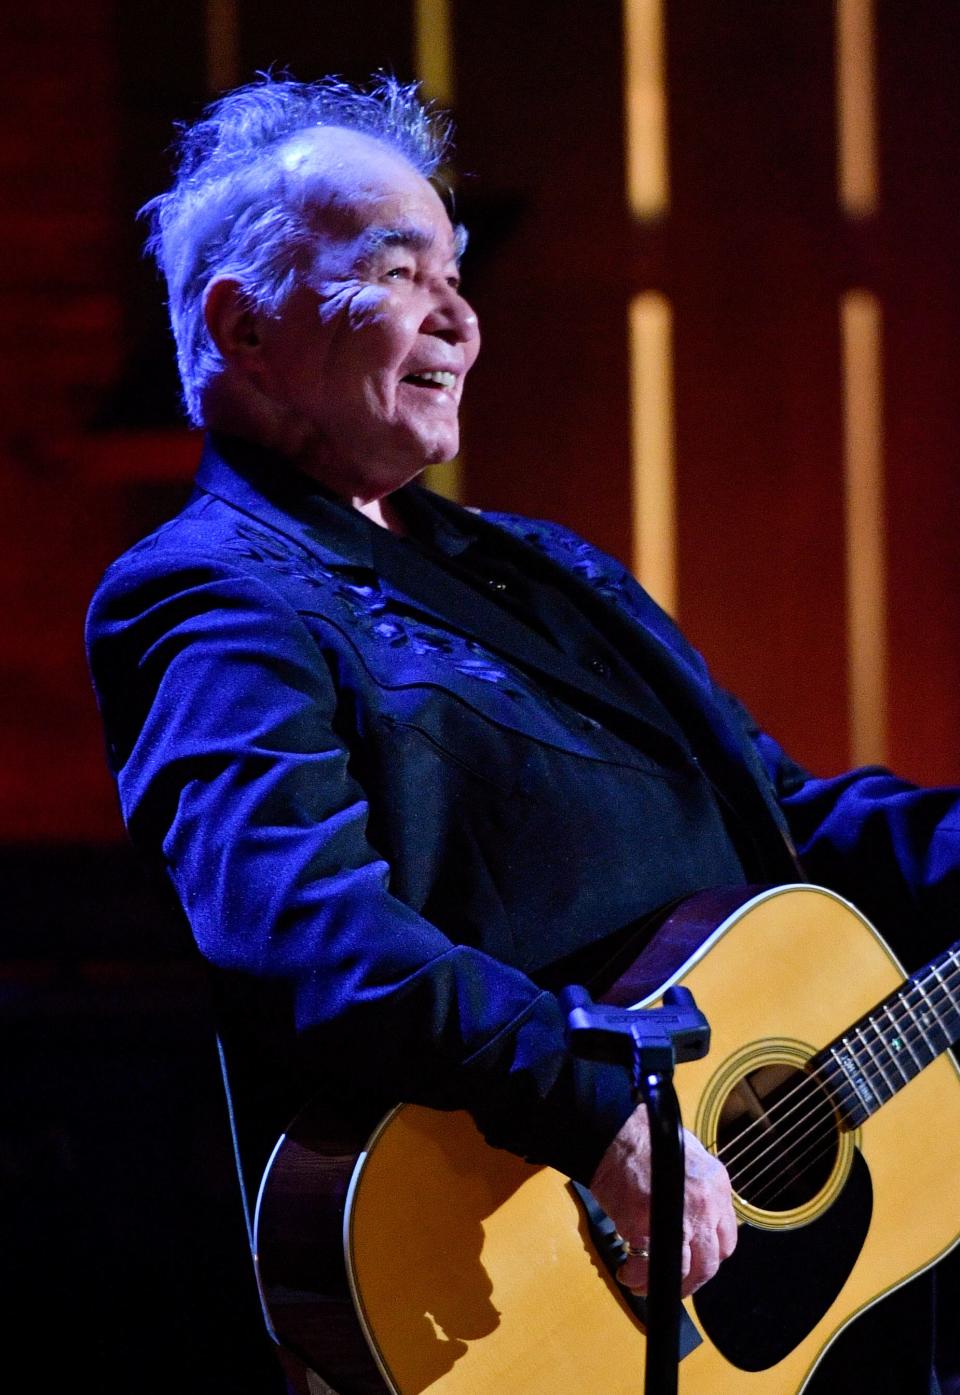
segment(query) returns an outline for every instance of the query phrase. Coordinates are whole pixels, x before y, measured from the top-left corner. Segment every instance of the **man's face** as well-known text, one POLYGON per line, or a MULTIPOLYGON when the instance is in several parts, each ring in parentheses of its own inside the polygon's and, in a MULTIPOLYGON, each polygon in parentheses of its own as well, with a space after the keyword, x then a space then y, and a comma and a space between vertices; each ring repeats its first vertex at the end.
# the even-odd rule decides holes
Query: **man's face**
POLYGON ((344 130, 328 130, 292 144, 285 153, 292 179, 300 179, 318 229, 317 251, 311 269, 278 316, 258 322, 265 373, 261 385, 303 442, 299 463, 338 492, 355 497, 376 497, 400 486, 429 464, 450 459, 459 447, 458 411, 464 380, 480 349, 476 317, 460 295, 455 234, 439 196, 429 183, 396 154, 369 137, 344 130))

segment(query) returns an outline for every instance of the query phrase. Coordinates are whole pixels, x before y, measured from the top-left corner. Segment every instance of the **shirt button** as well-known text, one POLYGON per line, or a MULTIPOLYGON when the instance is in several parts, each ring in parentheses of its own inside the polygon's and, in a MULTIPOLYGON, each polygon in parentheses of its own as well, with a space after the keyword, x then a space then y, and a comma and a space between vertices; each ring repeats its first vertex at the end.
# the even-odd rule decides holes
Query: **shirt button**
POLYGON ((486 584, 489 589, 498 593, 504 593, 507 589, 506 583, 500 580, 493 578, 487 578, 486 584))
POLYGON ((593 673, 599 677, 606 677, 609 671, 607 665, 601 658, 594 656, 588 660, 588 667, 593 673))

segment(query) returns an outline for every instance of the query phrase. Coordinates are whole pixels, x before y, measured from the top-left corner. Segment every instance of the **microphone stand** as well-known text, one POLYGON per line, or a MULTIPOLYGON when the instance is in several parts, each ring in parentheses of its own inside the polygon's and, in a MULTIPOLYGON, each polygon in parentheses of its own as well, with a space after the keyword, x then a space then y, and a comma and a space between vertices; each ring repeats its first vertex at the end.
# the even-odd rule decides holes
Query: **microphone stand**
POLYGON ((614 1008, 595 1003, 584 988, 572 986, 564 990, 560 1000, 567 1014, 567 1038, 573 1055, 626 1067, 631 1073, 635 1098, 642 1098, 648 1110, 651 1145, 651 1222, 644 1395, 677 1395, 681 1306, 684 1163, 682 1120, 673 1081, 675 1063, 703 1058, 709 1050, 710 1027, 687 989, 678 987, 665 990, 662 1007, 647 1009, 614 1008))

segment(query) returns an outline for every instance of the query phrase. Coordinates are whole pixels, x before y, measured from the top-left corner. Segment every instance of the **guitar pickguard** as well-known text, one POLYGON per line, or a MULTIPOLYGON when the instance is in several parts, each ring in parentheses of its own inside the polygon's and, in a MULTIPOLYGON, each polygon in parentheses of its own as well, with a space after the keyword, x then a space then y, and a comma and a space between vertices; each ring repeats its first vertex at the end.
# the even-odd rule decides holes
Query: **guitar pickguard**
POLYGON ((693 1299, 696 1315, 707 1337, 730 1363, 742 1371, 757 1372, 777 1365, 803 1341, 835 1301, 853 1269, 867 1237, 873 1209, 873 1190, 868 1165, 857 1150, 846 1182, 830 1209, 805 1226, 773 1231, 746 1224, 741 1226, 736 1250, 713 1279, 693 1299))

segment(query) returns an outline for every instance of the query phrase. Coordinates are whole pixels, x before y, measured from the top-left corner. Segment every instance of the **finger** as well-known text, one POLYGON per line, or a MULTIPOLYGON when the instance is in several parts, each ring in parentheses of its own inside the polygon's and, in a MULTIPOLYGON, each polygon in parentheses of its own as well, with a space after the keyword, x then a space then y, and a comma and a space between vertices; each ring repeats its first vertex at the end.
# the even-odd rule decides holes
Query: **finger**
POLYGON ((647 1261, 637 1259, 632 1261, 617 1272, 617 1282, 636 1296, 647 1296, 649 1288, 649 1266, 647 1261))
POLYGON ((619 1283, 637 1295, 645 1296, 648 1290, 649 1280, 649 1241, 636 1241, 633 1247, 642 1253, 630 1255, 619 1268, 616 1276, 619 1283))
MULTIPOLYGON (((638 1257, 627 1262, 619 1269, 617 1275, 618 1281, 638 1296, 646 1296, 649 1288, 649 1261, 638 1257)), ((681 1276, 685 1283, 691 1264, 691 1246, 685 1239, 681 1252, 681 1276)), ((686 1290, 682 1296, 687 1296, 686 1290)))
POLYGON ((732 1207, 722 1215, 718 1227, 719 1248, 721 1261, 729 1257, 736 1247, 739 1232, 736 1217, 732 1207))
POLYGON ((716 1230, 701 1231, 695 1237, 690 1249, 690 1260, 682 1286, 682 1296, 686 1297, 695 1292, 713 1277, 720 1265, 720 1242, 716 1230))

